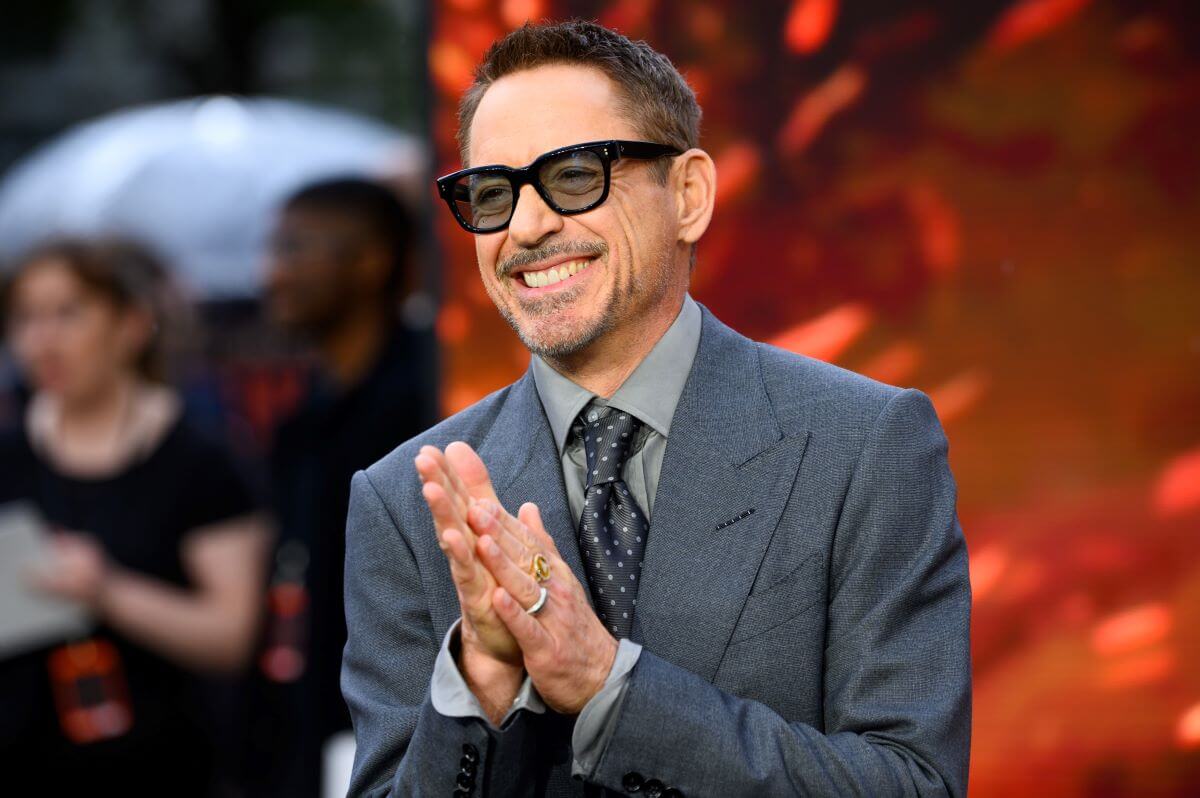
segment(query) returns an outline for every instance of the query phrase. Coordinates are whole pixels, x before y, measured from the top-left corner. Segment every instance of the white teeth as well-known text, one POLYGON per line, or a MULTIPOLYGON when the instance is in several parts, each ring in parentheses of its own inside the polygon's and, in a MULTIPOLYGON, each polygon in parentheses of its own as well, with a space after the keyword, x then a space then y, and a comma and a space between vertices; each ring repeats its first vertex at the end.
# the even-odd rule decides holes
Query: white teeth
POLYGON ((540 287, 557 283, 587 268, 591 261, 579 260, 566 263, 559 267, 554 267, 536 272, 522 271, 521 275, 528 287, 540 287))

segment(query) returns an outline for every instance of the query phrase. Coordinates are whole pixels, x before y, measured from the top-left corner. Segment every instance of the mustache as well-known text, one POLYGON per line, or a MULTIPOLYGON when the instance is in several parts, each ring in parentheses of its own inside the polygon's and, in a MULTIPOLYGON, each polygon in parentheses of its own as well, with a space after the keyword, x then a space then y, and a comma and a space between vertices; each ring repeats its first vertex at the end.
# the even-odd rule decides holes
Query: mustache
POLYGON ((562 257, 605 257, 608 253, 608 245, 602 242, 555 242, 532 249, 523 250, 500 262, 496 269, 497 276, 501 278, 509 276, 513 270, 553 258, 562 257))

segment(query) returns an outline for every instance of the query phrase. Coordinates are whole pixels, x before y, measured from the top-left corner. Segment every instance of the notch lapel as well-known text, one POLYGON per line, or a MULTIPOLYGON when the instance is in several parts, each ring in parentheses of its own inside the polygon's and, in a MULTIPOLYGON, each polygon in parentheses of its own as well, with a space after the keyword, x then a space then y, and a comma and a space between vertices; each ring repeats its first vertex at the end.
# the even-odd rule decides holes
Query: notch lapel
POLYGON ((582 582, 586 581, 575 533, 577 520, 571 519, 557 445, 537 392, 532 372, 528 372, 515 384, 479 450, 480 456, 488 467, 499 499, 505 509, 515 515, 521 504, 528 501, 538 505, 546 529, 553 539, 563 559, 582 582))
POLYGON ((642 567, 633 637, 658 655, 712 681, 795 480, 808 438, 808 431, 784 437, 764 387, 756 345, 723 325, 706 310, 696 359, 672 421, 642 567))

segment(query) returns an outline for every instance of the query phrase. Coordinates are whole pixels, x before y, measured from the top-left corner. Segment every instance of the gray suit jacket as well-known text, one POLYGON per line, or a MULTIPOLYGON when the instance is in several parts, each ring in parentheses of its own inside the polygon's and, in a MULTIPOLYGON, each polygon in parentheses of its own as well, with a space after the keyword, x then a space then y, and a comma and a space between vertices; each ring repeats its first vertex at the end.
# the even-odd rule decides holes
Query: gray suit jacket
POLYGON ((929 399, 918 390, 899 390, 827 364, 749 341, 705 312, 699 349, 672 424, 645 555, 633 639, 646 647, 632 672, 611 739, 586 784, 570 779, 572 717, 520 712, 498 733, 479 720, 442 717, 429 703, 430 676, 443 636, 460 614, 456 594, 412 465, 420 445, 464 440, 480 451, 506 508, 534 500, 566 561, 584 579, 555 444, 530 374, 429 430, 354 478, 347 533, 346 607, 349 635, 341 678, 358 740, 351 795, 450 796, 470 758, 469 794, 491 796, 578 796, 602 787, 619 794, 642 783, 641 794, 673 788, 685 796, 863 795, 965 795, 970 731, 969 582, 945 437, 929 399))

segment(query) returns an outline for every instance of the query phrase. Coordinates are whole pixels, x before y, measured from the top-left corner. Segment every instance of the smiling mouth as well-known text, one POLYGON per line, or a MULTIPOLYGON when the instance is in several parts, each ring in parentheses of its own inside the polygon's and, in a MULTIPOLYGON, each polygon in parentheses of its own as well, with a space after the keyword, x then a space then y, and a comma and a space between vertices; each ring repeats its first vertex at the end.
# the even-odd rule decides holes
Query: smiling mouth
POLYGON ((548 286, 563 281, 585 269, 590 265, 592 259, 579 259, 559 264, 539 271, 522 271, 519 276, 523 279, 526 285, 532 288, 548 286))

